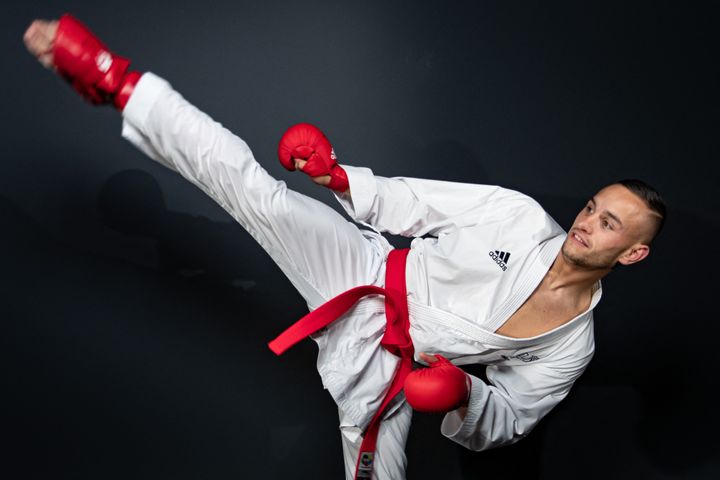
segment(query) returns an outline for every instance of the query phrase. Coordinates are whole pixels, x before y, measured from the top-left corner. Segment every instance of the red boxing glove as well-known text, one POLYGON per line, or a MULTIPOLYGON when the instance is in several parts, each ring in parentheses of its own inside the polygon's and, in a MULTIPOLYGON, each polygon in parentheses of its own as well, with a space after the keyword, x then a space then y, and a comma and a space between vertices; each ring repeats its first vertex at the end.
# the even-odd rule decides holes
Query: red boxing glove
POLYGON ((334 151, 329 141, 322 131, 310 124, 300 123, 289 128, 284 134, 279 142, 278 155, 281 163, 287 170, 295 171, 295 158, 308 161, 301 170, 312 177, 330 175, 331 180, 327 187, 338 192, 345 192, 349 187, 346 172, 337 163, 334 151))
POLYGON ((471 382, 467 374, 462 370, 440 355, 434 355, 438 359, 428 367, 415 370, 408 375, 405 381, 404 388, 405 396, 409 404, 417 411, 433 413, 447 412, 463 406, 469 399, 471 382))
POLYGON ((127 102, 135 85, 141 76, 140 72, 128 72, 129 60, 111 53, 107 48, 91 31, 72 15, 66 14, 60 18, 56 35, 53 44, 54 65, 59 73, 85 98, 95 105, 113 103, 118 110, 122 110, 127 102))

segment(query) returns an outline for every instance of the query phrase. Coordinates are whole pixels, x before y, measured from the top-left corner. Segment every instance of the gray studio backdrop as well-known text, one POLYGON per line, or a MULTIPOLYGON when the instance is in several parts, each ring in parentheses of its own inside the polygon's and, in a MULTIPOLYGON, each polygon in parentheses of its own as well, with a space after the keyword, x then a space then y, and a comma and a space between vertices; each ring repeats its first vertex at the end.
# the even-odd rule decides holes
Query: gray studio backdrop
POLYGON ((275 154, 277 139, 290 124, 307 120, 326 130, 343 163, 371 167, 376 174, 498 184, 531 194, 565 227, 596 189, 618 178, 639 177, 655 185, 671 204, 668 224, 647 262, 612 273, 596 315, 596 357, 569 397, 529 437, 514 446, 483 453, 468 452, 439 435, 440 416, 416 415, 407 448, 410 479, 531 478, 718 478, 718 426, 713 389, 718 386, 717 325, 713 299, 718 264, 717 125, 718 54, 715 15, 709 9, 652 2, 279 2, 85 2, 4 2, 2 18, 2 173, 0 177, 1 319, 3 478, 171 479, 290 478, 342 478, 341 448, 335 407, 315 372, 315 346, 309 340, 279 359, 264 344, 307 309, 271 260, 230 217, 182 178, 147 159, 121 139, 118 113, 83 104, 67 85, 39 67, 25 51, 20 38, 32 19, 73 12, 139 69, 164 76, 192 102, 246 140, 263 166, 293 188, 337 207, 329 192, 281 168, 275 154))

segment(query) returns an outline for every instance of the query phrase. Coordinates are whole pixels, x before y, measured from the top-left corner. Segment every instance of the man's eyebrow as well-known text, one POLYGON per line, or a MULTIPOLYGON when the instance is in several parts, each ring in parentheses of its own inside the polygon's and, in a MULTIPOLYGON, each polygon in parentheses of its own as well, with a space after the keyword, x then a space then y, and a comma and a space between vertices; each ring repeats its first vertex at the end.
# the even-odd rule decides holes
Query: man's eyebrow
MULTIPOLYGON (((620 225, 620 227, 624 227, 620 219, 615 215, 611 212, 605 209, 604 213, 606 214, 612 219, 620 225)), ((596 205, 595 197, 594 196, 589 199, 589 202, 591 202, 596 205)))

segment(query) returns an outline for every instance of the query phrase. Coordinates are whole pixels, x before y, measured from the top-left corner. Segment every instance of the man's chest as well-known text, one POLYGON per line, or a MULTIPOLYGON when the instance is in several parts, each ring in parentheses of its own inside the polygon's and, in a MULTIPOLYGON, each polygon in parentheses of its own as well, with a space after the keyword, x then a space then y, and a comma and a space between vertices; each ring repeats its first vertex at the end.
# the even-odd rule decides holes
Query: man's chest
POLYGON ((590 303, 591 293, 589 292, 579 298, 564 298, 560 295, 548 293, 541 286, 510 317, 495 333, 512 338, 528 338, 543 334, 568 322, 585 311, 590 303))

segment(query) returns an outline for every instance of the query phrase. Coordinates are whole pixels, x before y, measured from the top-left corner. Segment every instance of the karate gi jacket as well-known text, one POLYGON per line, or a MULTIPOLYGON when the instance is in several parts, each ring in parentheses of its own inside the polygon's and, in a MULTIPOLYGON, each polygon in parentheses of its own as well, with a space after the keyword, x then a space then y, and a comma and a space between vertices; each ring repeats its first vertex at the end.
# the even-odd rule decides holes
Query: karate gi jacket
POLYGON ((542 417, 566 397, 575 380, 583 373, 594 353, 593 310, 602 296, 601 282, 595 283, 589 309, 563 325, 536 337, 520 339, 494 334, 526 300, 540 283, 560 251, 566 233, 535 200, 521 193, 500 187, 411 178, 385 178, 374 175, 369 169, 345 166, 350 184, 349 193, 336 195, 346 212, 358 222, 376 231, 414 237, 407 262, 407 285, 411 327, 410 332, 416 352, 440 353, 457 365, 480 363, 486 365, 489 385, 473 375, 469 405, 464 420, 457 411, 446 414, 441 427, 443 435, 468 448, 477 451, 513 443, 528 434, 542 417))
MULTIPOLYGON (((349 177, 350 192, 336 197, 353 220, 369 228, 361 231, 382 258, 393 248, 380 232, 416 237, 411 244, 406 271, 411 334, 416 352, 440 353, 457 365, 480 363, 487 365, 488 384, 474 376, 467 414, 462 420, 456 410, 446 414, 440 431, 450 439, 470 449, 481 450, 514 442, 526 435, 564 397, 589 363, 594 351, 592 310, 601 298, 601 284, 597 281, 588 310, 556 329, 533 338, 515 339, 493 333, 532 295, 559 252, 566 234, 534 200, 523 194, 500 187, 410 178, 386 178, 374 175, 369 169, 343 165, 349 177)), ((185 101, 168 83, 149 72, 142 77, 124 111, 123 136, 153 159, 178 172, 213 198, 249 231, 267 227, 266 219, 252 213, 242 201, 250 191, 239 195, 232 175, 255 175, 260 169, 246 144, 185 101), (192 132, 192 142, 182 132, 192 132)), ((398 359, 379 345, 385 326, 384 297, 372 295, 361 300, 342 317, 312 337, 319 346, 317 366, 324 385, 341 409, 341 425, 364 429, 376 411, 393 376, 398 359)), ((384 266, 372 273, 376 285, 383 286, 384 266)), ((311 311, 328 298, 306 298, 311 311)), ((262 244, 270 253, 274 246, 262 244)), ((387 411, 390 416, 399 402, 387 411)))

